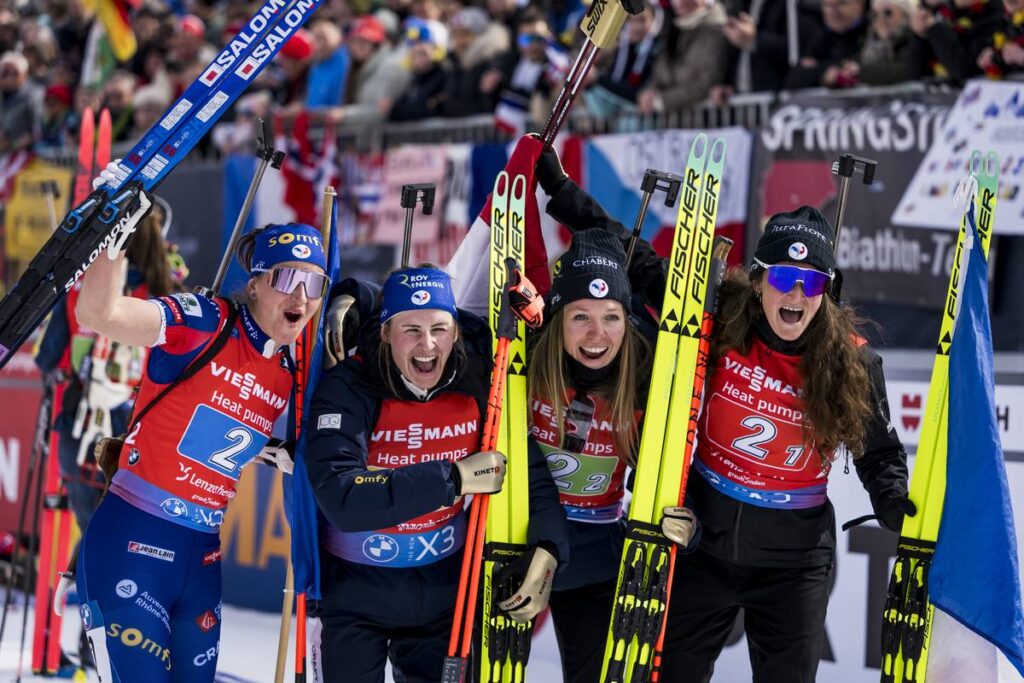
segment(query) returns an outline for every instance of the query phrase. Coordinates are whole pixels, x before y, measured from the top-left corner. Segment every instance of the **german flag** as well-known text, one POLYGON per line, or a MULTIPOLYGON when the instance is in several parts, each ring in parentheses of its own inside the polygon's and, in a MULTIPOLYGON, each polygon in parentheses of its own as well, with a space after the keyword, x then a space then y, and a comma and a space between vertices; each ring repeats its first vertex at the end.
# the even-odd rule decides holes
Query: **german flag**
POLYGON ((119 62, 125 62, 133 57, 137 49, 137 43, 133 31, 130 14, 131 9, 139 5, 140 0, 87 0, 87 4, 92 7, 105 30, 113 53, 119 62))

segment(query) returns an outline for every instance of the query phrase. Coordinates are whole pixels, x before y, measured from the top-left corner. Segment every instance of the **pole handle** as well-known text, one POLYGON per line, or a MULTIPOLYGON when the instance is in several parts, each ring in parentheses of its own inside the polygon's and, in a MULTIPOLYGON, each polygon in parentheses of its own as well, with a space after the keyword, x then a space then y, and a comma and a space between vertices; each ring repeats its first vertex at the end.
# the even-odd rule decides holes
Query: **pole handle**
POLYGON ((670 207, 676 203, 684 179, 680 175, 648 168, 645 172, 641 183, 642 199, 640 208, 631 233, 627 248, 626 268, 627 272, 634 254, 636 245, 644 223, 651 198, 656 191, 665 191, 665 206, 670 207))

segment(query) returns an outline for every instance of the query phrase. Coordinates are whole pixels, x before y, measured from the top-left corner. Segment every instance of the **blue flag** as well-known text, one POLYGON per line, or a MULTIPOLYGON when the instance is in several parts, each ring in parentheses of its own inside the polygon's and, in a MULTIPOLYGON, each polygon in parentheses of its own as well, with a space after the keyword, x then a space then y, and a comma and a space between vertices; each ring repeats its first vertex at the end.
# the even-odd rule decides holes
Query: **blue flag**
MULTIPOLYGON (((309 417, 308 413, 303 415, 302 436, 298 439, 295 450, 294 474, 284 480, 289 522, 291 529, 291 550, 294 575, 294 588, 297 593, 305 592, 308 599, 315 600, 320 599, 320 570, 318 536, 318 508, 308 476, 305 460, 307 445, 304 437, 309 417)), ((318 314, 316 336, 308 370, 308 375, 302 404, 308 408, 316 391, 323 365, 324 341, 324 327, 323 322, 328 303, 325 298, 318 314)), ((340 274, 340 258, 338 246, 338 204, 334 202, 331 217, 330 235, 325 245, 327 261, 327 273, 333 282, 338 282, 340 274)))
POLYGON ((930 643, 927 674, 929 682, 952 680, 997 680, 999 652, 1024 676, 1024 623, 1012 508, 995 411, 993 357, 987 293, 988 266, 979 241, 973 205, 968 216, 969 229, 965 276, 959 293, 960 305, 950 352, 949 379, 947 488, 930 577, 929 595, 936 611, 930 643))

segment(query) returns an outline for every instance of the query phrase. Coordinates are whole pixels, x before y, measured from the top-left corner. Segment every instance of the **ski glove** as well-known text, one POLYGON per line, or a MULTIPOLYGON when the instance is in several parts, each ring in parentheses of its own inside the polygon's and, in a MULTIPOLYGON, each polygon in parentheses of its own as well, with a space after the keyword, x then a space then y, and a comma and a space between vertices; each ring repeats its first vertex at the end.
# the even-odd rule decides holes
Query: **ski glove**
POLYGON ((542 189, 550 197, 557 193, 568 177, 562 166, 559 158, 554 149, 546 147, 542 152, 537 163, 535 176, 542 189))
POLYGON ((916 506, 906 493, 887 498, 880 503, 878 514, 878 519, 887 529, 899 533, 901 530, 905 515, 912 517, 918 512, 916 506))
POLYGON ((506 471, 506 458, 502 453, 495 451, 481 451, 468 456, 453 463, 451 470, 451 478, 456 490, 456 496, 483 493, 489 494, 501 491, 506 471))
MULTIPOLYGON (((139 188, 135 205, 130 202, 124 210, 128 214, 117 221, 119 226, 107 248, 107 257, 112 260, 116 259, 130 237, 135 231, 141 220, 147 216, 152 206, 152 201, 146 193, 139 188)), ((117 185, 119 169, 118 165, 121 160, 117 159, 109 163, 109 164, 92 183, 93 189, 97 190, 104 185, 117 185)))
POLYGON ((294 467, 294 459, 293 455, 295 443, 291 441, 284 442, 279 439, 271 438, 256 456, 256 459, 265 464, 280 470, 286 474, 292 474, 294 467))
POLYGON ((527 623, 548 606, 556 568, 558 563, 554 555, 541 547, 534 546, 529 551, 510 563, 501 567, 494 578, 499 587, 508 584, 515 587, 510 597, 499 601, 499 607, 508 613, 513 620, 519 623, 527 623))
POLYGON ((694 538, 698 525, 697 519, 692 511, 684 507, 669 506, 664 508, 664 515, 661 521, 661 528, 663 534, 682 548, 686 549, 694 538))
POLYGON ((358 332, 359 324, 359 313, 358 308, 354 308, 355 298, 348 294, 337 296, 331 301, 326 318, 326 347, 327 353, 324 354, 324 364, 326 370, 346 359, 347 350, 355 346, 355 338, 358 332))

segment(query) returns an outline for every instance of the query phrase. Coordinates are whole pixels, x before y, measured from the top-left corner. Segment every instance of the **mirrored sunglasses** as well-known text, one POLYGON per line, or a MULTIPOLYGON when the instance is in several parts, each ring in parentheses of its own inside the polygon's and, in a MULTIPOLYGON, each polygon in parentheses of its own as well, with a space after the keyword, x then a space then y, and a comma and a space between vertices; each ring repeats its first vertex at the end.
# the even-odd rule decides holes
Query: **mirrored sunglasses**
POLYGON ((270 285, 276 290, 285 294, 292 294, 299 285, 304 285, 306 294, 309 299, 320 299, 327 293, 330 281, 326 275, 299 269, 287 267, 279 267, 271 269, 254 269, 254 272, 265 272, 270 273, 270 285))
POLYGON ((784 294, 790 292, 798 282, 802 284, 804 294, 809 297, 823 294, 834 276, 817 270, 784 264, 778 264, 768 265, 755 258, 755 263, 766 270, 768 283, 777 290, 784 294))

